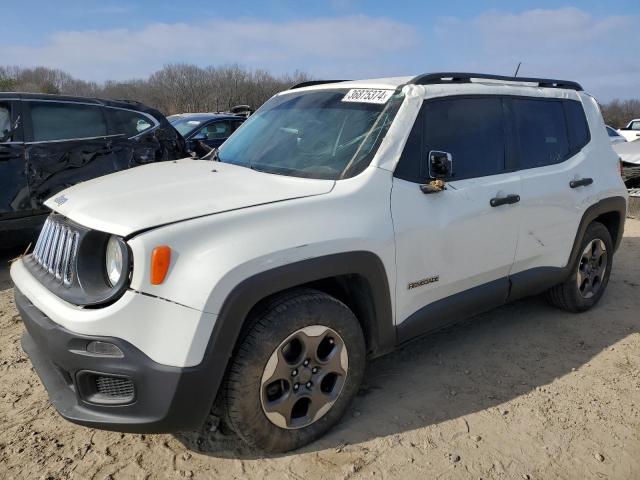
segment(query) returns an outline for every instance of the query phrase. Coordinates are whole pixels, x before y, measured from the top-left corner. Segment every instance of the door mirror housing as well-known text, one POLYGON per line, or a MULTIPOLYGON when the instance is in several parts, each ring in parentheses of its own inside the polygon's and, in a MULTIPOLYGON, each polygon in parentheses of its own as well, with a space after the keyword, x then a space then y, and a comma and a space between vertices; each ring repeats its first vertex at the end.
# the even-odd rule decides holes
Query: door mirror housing
POLYGON ((451 178, 453 172, 452 167, 452 155, 447 152, 433 150, 428 153, 429 176, 430 178, 440 180, 446 180, 451 178))

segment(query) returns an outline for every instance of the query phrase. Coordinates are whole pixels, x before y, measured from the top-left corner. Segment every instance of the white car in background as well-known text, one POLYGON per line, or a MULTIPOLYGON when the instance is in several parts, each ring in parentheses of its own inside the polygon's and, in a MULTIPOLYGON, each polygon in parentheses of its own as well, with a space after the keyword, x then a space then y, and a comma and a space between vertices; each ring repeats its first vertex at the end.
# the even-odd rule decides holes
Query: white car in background
POLYGON ((626 143, 627 139, 616 130, 614 128, 607 125, 605 127, 611 143, 613 145, 621 143, 626 143))
POLYGON ((622 168, 622 176, 626 186, 629 188, 640 188, 640 141, 635 141, 633 142, 627 142, 613 145, 613 149, 619 156, 622 168))
POLYGON ((623 136, 629 141, 634 141, 640 139, 640 118, 631 120, 625 128, 618 129, 618 133, 623 136))

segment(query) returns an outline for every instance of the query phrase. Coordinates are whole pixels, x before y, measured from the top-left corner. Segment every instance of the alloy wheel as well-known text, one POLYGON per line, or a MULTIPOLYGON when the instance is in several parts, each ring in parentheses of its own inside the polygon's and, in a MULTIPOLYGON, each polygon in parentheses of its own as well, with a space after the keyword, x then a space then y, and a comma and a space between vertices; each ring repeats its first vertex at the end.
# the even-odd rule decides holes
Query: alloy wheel
POLYGON ((582 253, 578 267, 577 278, 577 285, 579 293, 582 297, 587 299, 596 295, 602 286, 604 278, 606 272, 608 256, 604 242, 600 239, 596 238, 587 245, 582 253))
POLYGON ((261 381, 260 392, 262 408, 268 419, 279 428, 296 429, 311 425, 327 413, 340 395, 348 374, 348 354, 346 346, 339 334, 329 327, 318 325, 312 325, 298 330, 285 339, 274 351, 266 364, 261 381))

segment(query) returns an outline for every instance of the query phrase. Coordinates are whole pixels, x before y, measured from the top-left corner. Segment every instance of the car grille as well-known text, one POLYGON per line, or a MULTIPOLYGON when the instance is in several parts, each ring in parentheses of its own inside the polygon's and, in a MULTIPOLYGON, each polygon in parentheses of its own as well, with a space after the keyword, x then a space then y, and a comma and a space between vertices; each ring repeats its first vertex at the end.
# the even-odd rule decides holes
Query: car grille
POLYGON ((75 259, 77 252, 79 233, 69 226, 61 222, 59 218, 52 216, 46 220, 33 252, 33 259, 46 271, 60 281, 66 286, 70 286, 73 278, 75 266, 75 259))

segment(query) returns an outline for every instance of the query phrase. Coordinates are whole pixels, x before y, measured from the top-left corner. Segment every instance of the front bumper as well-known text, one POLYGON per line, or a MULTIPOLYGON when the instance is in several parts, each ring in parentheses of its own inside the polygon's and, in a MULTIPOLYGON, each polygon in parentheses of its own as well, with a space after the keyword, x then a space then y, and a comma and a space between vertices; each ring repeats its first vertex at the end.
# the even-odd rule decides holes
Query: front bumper
POLYGON ((62 416, 69 421, 91 427, 125 432, 156 433, 194 430, 200 427, 209 413, 218 385, 206 382, 208 373, 205 365, 193 367, 174 367, 156 363, 134 346, 120 338, 76 334, 55 323, 34 306, 25 295, 15 288, 15 301, 26 328, 22 341, 23 349, 29 356, 50 397, 51 402, 62 416), (133 394, 121 402, 105 402, 103 397, 93 395, 95 388, 95 378, 111 378, 128 379, 133 387, 133 394), (86 352, 86 345, 92 341, 108 342, 117 346, 123 353, 122 358, 92 355, 86 352))

